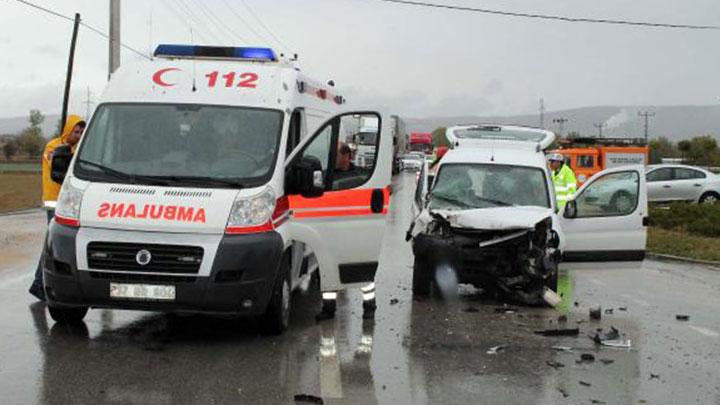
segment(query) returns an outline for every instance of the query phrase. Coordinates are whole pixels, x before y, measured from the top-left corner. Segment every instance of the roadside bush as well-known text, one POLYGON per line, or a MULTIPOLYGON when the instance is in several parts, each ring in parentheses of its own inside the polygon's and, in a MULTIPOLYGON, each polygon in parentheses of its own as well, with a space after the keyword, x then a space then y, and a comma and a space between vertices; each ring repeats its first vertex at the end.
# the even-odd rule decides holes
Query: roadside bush
POLYGON ((678 203, 672 204, 668 207, 651 207, 650 211, 651 225, 670 230, 680 230, 701 236, 716 237, 720 237, 720 205, 710 205, 678 203))

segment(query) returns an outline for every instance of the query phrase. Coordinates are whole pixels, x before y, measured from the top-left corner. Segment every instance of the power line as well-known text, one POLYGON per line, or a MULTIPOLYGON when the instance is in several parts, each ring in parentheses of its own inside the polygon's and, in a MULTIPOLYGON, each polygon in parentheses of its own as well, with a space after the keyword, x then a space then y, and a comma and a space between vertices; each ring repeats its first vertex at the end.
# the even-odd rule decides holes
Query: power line
MULTIPOLYGON (((186 16, 181 15, 179 11, 175 9, 177 8, 171 7, 166 1, 168 0, 163 0, 163 3, 167 9, 169 9, 177 18, 181 23, 183 23, 187 24, 188 28, 192 31, 192 27, 189 22, 189 21, 186 16)), ((212 41, 207 41, 207 37, 201 32, 197 31, 198 35, 206 42, 210 42, 212 41)))
POLYGON ((266 37, 255 30, 241 14, 237 12, 227 0, 222 1, 235 17, 239 19, 242 24, 247 28, 259 39, 265 43, 270 44, 266 37))
POLYGON ((213 13, 211 9, 210 9, 204 4, 201 1, 193 0, 191 1, 196 4, 201 11, 210 19, 208 20, 213 20, 218 23, 229 33, 234 36, 242 42, 248 43, 247 39, 243 36, 239 34, 213 13))
MULTIPOLYGON (((221 43, 220 37, 217 36, 215 31, 209 29, 205 24, 202 19, 193 12, 191 7, 183 0, 176 0, 176 3, 184 14, 185 14, 193 20, 196 26, 198 33, 201 28, 211 37, 213 43, 221 43)), ((207 41, 207 36, 203 35, 206 39, 207 41)))
POLYGON ((653 112, 643 111, 645 112, 638 112, 638 116, 644 117, 644 135, 645 141, 647 144, 649 132, 649 118, 654 117, 656 114, 653 112))
MULTIPOLYGON (((24 0, 14 0, 17 2, 42 11, 52 15, 69 21, 74 22, 74 19, 57 12, 24 0)), ((109 40, 109 35, 94 27, 86 23, 81 21, 80 25, 97 34, 109 40)), ((122 47, 140 56, 149 60, 151 59, 149 56, 121 42, 122 47)))
POLYGON ((662 28, 692 29, 695 30, 720 30, 720 26, 712 25, 700 25, 680 24, 658 23, 610 19, 578 18, 545 14, 514 12, 500 10, 477 8, 441 4, 429 3, 406 0, 377 0, 384 2, 415 6, 473 12, 514 17, 530 18, 568 22, 608 24, 634 26, 662 28))
POLYGON ((259 24, 281 47, 285 48, 289 52, 293 53, 293 49, 285 44, 284 42, 279 39, 253 10, 244 0, 240 0, 240 1, 250 14, 259 24))

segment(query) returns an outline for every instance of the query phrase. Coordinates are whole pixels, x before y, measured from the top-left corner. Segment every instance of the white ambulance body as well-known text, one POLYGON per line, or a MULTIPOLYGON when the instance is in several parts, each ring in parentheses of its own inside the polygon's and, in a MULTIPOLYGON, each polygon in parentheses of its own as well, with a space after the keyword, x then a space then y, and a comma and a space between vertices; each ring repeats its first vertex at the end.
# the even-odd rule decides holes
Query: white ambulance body
POLYGON ((68 169, 45 250, 44 281, 51 315, 57 320, 81 320, 89 307, 195 312, 261 316, 271 331, 279 332, 287 328, 291 293, 319 267, 322 292, 373 284, 389 200, 391 140, 383 123, 378 129, 377 153, 384 157, 369 170, 357 173, 339 173, 334 170, 339 128, 359 114, 380 118, 379 113, 348 110, 342 97, 304 75, 288 61, 279 61, 272 50, 265 48, 228 48, 173 45, 159 46, 154 61, 122 66, 112 77, 68 169))

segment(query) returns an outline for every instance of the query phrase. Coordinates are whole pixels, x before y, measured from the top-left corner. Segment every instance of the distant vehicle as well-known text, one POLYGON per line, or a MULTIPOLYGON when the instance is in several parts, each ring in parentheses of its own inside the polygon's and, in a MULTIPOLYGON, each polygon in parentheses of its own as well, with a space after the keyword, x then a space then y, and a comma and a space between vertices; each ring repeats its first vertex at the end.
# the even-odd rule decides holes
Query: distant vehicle
POLYGON ((585 137, 581 138, 572 138, 560 141, 561 148, 548 153, 559 153, 563 155, 575 174, 580 186, 594 174, 605 169, 630 165, 647 165, 649 161, 649 150, 643 138, 596 138, 585 137))
POLYGON ((375 162, 376 154, 376 146, 379 121, 374 117, 359 117, 359 132, 353 135, 354 143, 356 147, 354 164, 361 168, 372 168, 375 162))
POLYGON ((399 162, 399 167, 401 171, 418 171, 422 168, 423 164, 423 158, 418 156, 415 154, 407 154, 400 157, 399 162))
POLYGON ((433 141, 431 133, 421 133, 415 132, 410 134, 410 151, 417 151, 422 152, 425 154, 431 154, 433 149, 433 141))
POLYGON ((648 166, 646 172, 649 201, 659 203, 665 202, 684 201, 707 204, 715 204, 720 202, 720 177, 705 169, 684 165, 661 164, 648 166))

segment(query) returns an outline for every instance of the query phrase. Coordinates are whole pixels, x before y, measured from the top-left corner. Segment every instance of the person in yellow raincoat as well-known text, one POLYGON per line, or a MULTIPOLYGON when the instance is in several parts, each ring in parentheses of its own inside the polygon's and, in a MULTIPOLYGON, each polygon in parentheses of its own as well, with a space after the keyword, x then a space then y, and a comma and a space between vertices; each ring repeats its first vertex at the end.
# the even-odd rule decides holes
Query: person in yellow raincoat
MULTIPOLYGON (((70 115, 67 118, 61 134, 48 142, 45 147, 41 158, 42 172, 42 191, 43 205, 46 210, 48 223, 52 220, 59 192, 62 184, 57 183, 52 180, 50 175, 51 171, 52 156, 56 148, 63 145, 70 145, 73 151, 80 140, 86 126, 85 122, 79 115, 70 115)), ((35 273, 35 278, 29 290, 29 292, 40 300, 44 300, 44 295, 42 275, 42 254, 35 273)))

